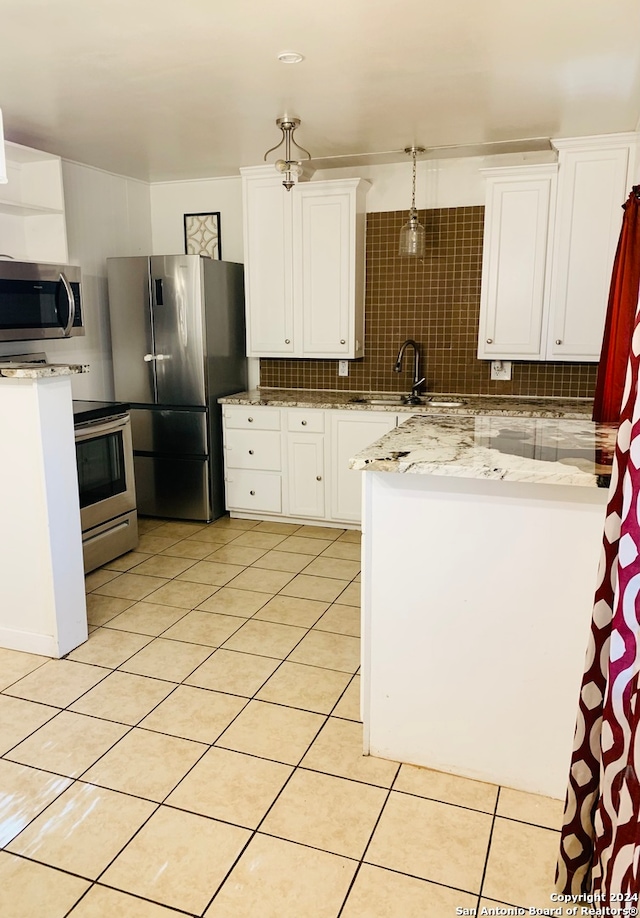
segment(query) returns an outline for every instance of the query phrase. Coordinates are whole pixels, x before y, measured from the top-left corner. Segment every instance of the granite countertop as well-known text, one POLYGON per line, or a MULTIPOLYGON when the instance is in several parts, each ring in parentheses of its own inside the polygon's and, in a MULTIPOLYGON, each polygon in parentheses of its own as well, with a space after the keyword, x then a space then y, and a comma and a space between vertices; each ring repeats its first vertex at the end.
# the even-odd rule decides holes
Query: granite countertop
POLYGON ((390 411, 412 415, 442 416, 463 415, 498 415, 534 417, 591 419, 592 400, 586 399, 535 398, 465 395, 426 395, 435 403, 425 402, 419 405, 400 404, 401 393, 395 402, 391 393, 378 393, 340 392, 328 390, 292 390, 263 388, 239 393, 217 399, 221 404, 351 410, 366 411, 390 411), (362 400, 376 397, 389 400, 380 405, 377 401, 373 404, 362 400))
POLYGON ((618 426, 598 424, 586 420, 545 418, 471 416, 463 417, 412 417, 352 458, 349 467, 358 470, 436 475, 441 476, 608 488, 618 426))
POLYGON ((0 364, 0 378, 15 378, 34 379, 61 376, 65 376, 89 372, 89 365, 85 365, 21 363, 15 363, 7 362, 0 364))

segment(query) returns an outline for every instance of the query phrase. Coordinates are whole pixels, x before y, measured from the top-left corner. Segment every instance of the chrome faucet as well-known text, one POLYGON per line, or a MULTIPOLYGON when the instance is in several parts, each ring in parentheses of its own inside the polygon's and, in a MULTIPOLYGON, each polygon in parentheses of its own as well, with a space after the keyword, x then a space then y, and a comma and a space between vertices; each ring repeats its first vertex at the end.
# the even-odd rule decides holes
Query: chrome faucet
POLYGON ((405 350, 409 345, 413 347, 414 353, 414 378, 410 394, 404 398, 406 404, 420 404, 419 391, 420 387, 425 381, 425 377, 421 375, 420 363, 421 355, 419 345, 412 339, 407 339, 400 346, 394 367, 394 372, 400 373, 402 368, 402 362, 405 350))

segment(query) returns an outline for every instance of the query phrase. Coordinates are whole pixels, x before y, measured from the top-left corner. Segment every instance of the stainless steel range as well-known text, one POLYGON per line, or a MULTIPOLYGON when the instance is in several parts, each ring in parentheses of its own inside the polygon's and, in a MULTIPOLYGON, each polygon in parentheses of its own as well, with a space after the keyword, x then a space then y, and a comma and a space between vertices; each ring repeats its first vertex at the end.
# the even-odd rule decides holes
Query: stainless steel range
POLYGON ((138 533, 130 418, 128 403, 73 400, 73 406, 85 573, 138 546, 138 533))

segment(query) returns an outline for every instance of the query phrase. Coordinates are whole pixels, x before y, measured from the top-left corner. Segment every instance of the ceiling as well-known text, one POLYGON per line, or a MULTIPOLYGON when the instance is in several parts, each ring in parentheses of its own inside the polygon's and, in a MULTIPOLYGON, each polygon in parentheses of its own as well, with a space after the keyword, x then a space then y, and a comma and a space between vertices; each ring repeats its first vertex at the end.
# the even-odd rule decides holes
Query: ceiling
POLYGON ((640 5, 638 0, 357 0, 326 0, 308 5, 275 0, 1 0, 0 100, 7 139, 111 171, 154 182, 236 174, 241 165, 256 165, 281 136, 274 120, 284 114, 302 119, 295 138, 316 157, 339 166, 353 158, 393 161, 393 152, 415 143, 430 148, 448 147, 461 154, 475 145, 637 130, 640 118, 640 5), (278 62, 277 53, 291 49, 301 52, 306 60, 293 66, 278 62))

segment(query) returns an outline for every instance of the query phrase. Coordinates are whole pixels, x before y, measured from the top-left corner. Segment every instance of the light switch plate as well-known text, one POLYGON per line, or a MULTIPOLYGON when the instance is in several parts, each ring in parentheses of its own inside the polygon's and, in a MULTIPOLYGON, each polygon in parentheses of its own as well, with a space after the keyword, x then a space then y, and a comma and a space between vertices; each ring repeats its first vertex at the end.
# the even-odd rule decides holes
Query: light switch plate
POLYGON ((491 363, 491 372, 490 376, 491 380, 498 380, 507 381, 511 379, 511 361, 501 360, 493 360, 491 363))
POLYGON ((349 374, 349 368, 347 360, 338 360, 338 375, 342 377, 347 377, 349 374))

